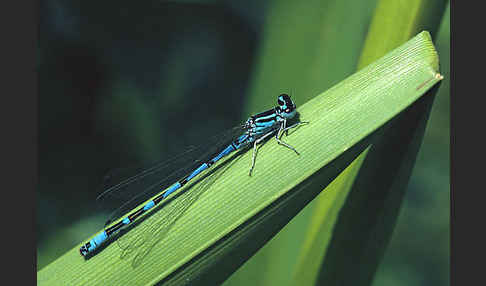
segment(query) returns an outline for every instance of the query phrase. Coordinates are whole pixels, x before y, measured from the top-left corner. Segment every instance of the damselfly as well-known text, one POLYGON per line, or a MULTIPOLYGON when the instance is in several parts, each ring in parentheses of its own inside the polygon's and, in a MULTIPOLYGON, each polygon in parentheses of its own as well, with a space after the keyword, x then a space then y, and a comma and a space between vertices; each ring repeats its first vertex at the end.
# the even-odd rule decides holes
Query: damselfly
MULTIPOLYGON (((185 169, 187 172, 184 176, 167 188, 164 183, 170 179, 165 179, 158 181, 155 185, 157 193, 150 201, 141 207, 133 211, 117 223, 105 229, 80 248, 81 255, 85 257, 89 256, 111 237, 120 232, 120 230, 131 224, 155 206, 166 199, 169 195, 182 187, 197 176, 223 158, 236 151, 250 148, 253 144, 253 151, 249 175, 251 175, 254 168, 257 151, 257 145, 274 134, 278 143, 299 154, 295 148, 286 143, 281 140, 282 135, 289 130, 307 122, 298 121, 287 127, 287 123, 297 118, 296 106, 288 94, 280 94, 277 99, 278 106, 261 113, 249 117, 243 125, 239 127, 239 133, 230 140, 227 144, 201 161, 197 160, 195 165, 185 169)), ((158 166, 142 171, 142 172, 121 182, 113 187, 106 190, 101 196, 106 196, 122 189, 127 185, 135 183, 153 172, 158 166)), ((118 209, 118 214, 126 210, 128 206, 133 205, 128 202, 118 209)), ((141 194, 147 194, 154 195, 151 192, 141 192, 141 194)), ((130 201, 132 204, 135 200, 130 201)), ((115 218, 120 216, 114 215, 115 218)), ((172 179, 172 176, 167 177, 172 179)))

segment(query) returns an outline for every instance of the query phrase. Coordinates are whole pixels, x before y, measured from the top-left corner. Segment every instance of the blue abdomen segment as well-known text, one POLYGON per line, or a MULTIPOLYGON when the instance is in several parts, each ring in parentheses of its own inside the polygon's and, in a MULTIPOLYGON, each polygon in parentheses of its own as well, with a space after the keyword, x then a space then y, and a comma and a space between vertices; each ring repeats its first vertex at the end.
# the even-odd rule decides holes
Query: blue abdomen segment
POLYGON ((181 186, 180 182, 178 182, 174 184, 163 194, 163 198, 165 198, 171 193, 180 188, 181 186))
MULTIPOLYGON (((188 182, 202 172, 210 167, 211 165, 219 160, 225 156, 236 150, 234 146, 232 145, 227 146, 227 147, 211 160, 208 163, 204 163, 201 165, 184 179, 174 184, 163 194, 162 198, 165 198, 175 191, 182 187, 184 184, 188 182)), ((236 141, 240 141, 240 138, 245 137, 246 139, 247 135, 243 135, 236 141)), ((239 149, 239 146, 235 147, 239 149)))
POLYGON ((155 205, 155 202, 152 200, 146 204, 143 209, 145 211, 149 210, 150 209, 155 205))
POLYGON ((246 134, 244 134, 237 138, 233 144, 234 144, 236 149, 239 149, 244 146, 248 143, 253 142, 252 137, 250 137, 246 134))
POLYGON ((206 163, 203 164, 190 174, 186 179, 186 181, 189 181, 197 175, 209 167, 210 166, 206 163))
POLYGON ((108 234, 105 232, 107 231, 104 231, 97 235, 87 243, 80 248, 80 252, 82 256, 85 256, 97 249, 108 237, 108 234))
POLYGON ((105 241, 108 237, 105 230, 92 239, 90 241, 92 245, 91 249, 89 250, 91 251, 95 249, 105 241))
POLYGON ((225 156, 229 154, 234 151, 235 151, 235 147, 232 145, 230 145, 228 146, 214 158, 213 157, 212 162, 216 162, 225 156))

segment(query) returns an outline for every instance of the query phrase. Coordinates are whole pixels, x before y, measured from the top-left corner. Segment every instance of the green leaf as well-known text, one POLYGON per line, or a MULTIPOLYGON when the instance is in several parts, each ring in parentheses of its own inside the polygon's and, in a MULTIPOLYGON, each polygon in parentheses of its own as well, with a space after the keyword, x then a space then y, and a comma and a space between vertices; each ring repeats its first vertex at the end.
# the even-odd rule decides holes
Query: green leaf
POLYGON ((38 285, 149 285, 160 283, 171 285, 215 285, 222 282, 267 241, 300 210, 319 193, 319 186, 323 187, 334 179, 369 143, 375 136, 375 132, 416 101, 441 79, 437 72, 438 66, 438 57, 428 33, 424 31, 408 42, 298 108, 302 120, 311 122, 291 132, 284 140, 299 150, 300 156, 277 144, 272 140, 260 147, 253 176, 247 176, 252 152, 247 152, 235 160, 227 160, 214 167, 220 170, 208 179, 212 182, 201 189, 201 181, 184 186, 189 189, 160 209, 129 231, 130 235, 143 234, 149 229, 155 233, 155 239, 148 239, 133 253, 123 256, 116 242, 110 244, 100 252, 88 260, 84 260, 79 253, 80 244, 38 272, 38 285), (187 204, 183 212, 177 212, 183 208, 183 204, 187 204))

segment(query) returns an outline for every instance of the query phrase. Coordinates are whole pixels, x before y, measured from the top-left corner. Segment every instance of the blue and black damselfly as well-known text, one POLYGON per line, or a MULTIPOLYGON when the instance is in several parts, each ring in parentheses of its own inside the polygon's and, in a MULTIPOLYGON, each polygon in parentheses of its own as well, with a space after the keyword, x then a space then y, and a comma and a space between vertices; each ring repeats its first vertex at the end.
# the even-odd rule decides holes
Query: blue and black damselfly
MULTIPOLYGON (((226 156, 238 150, 242 150, 249 148, 253 145, 253 151, 251 165, 249 172, 250 177, 254 168, 257 151, 257 145, 274 134, 278 143, 299 154, 295 148, 286 143, 281 140, 282 135, 289 130, 307 122, 295 122, 289 126, 286 125, 297 117, 296 106, 288 94, 280 94, 277 100, 278 105, 271 109, 249 117, 243 125, 236 129, 238 131, 237 135, 232 137, 223 147, 201 160, 192 161, 196 163, 185 169, 187 171, 182 178, 170 185, 164 184, 174 177, 174 173, 164 179, 153 184, 151 188, 157 190, 157 194, 146 204, 130 213, 130 214, 114 225, 106 228, 92 239, 80 248, 80 252, 83 257, 87 257, 94 253, 103 243, 139 218, 148 211, 168 197, 169 195, 182 187, 201 173, 226 156)), ((155 166, 135 175, 104 191, 99 197, 105 197, 113 194, 121 190, 128 185, 133 184, 138 181, 142 180, 161 166, 155 166)), ((119 215, 135 202, 140 200, 131 200, 119 208, 108 222, 113 221, 113 218, 122 218, 119 215)), ((137 197, 144 200, 143 194, 153 196, 153 192, 142 192, 137 197)))

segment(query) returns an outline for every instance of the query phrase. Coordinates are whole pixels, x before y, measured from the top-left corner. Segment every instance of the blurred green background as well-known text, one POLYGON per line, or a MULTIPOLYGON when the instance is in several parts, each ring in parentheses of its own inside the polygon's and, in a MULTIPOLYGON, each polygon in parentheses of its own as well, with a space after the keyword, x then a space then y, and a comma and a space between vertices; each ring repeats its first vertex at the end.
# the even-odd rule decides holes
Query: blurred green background
MULTIPOLYGON (((218 133, 239 123, 252 113, 274 106, 276 95, 282 92, 291 92, 298 106, 355 72, 377 1, 283 1, 111 1, 75 1, 43 0, 40 9, 40 36, 38 58, 39 82, 39 184, 37 198, 37 269, 42 268, 101 228, 107 215, 98 210, 94 201, 106 173, 115 168, 130 166, 141 161, 167 158, 200 139, 218 133)), ((449 163, 449 125, 450 7, 445 1, 434 17, 440 19, 440 25, 432 36, 440 57, 441 72, 445 77, 435 100, 424 138, 392 238, 374 279, 373 285, 449 285, 449 163)), ((254 269, 270 261, 265 252, 277 240, 287 239, 288 251, 298 251, 302 238, 291 240, 281 235, 306 223, 313 206, 312 202, 275 237, 229 279, 224 285, 270 284, 254 269)))

